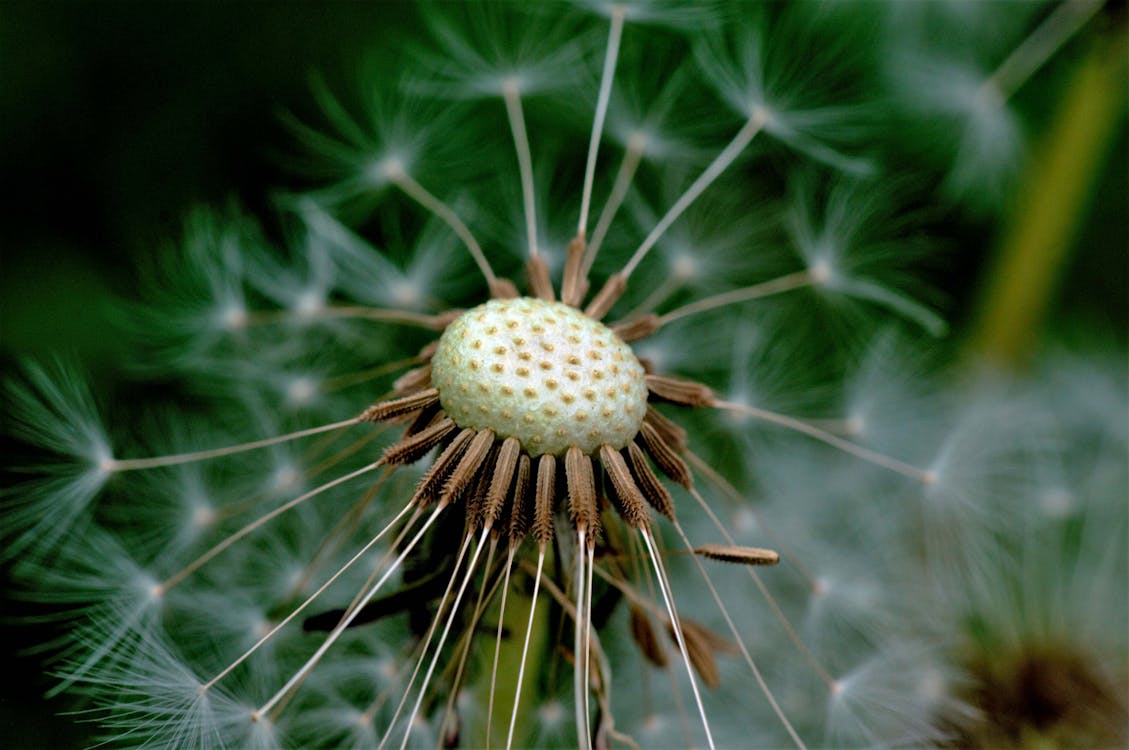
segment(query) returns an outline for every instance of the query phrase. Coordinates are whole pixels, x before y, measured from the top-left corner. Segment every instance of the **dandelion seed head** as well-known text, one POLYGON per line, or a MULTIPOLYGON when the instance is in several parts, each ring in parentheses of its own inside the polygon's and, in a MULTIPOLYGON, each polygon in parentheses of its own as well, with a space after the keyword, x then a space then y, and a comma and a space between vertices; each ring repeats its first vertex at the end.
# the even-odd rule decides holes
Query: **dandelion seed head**
POLYGON ((270 487, 273 492, 278 493, 291 491, 302 485, 304 475, 301 467, 291 463, 283 463, 274 469, 268 481, 270 487))
POLYGON ((1070 516, 1077 507, 1077 498, 1069 489, 1062 487, 1052 487, 1046 489, 1038 495, 1039 507, 1045 515, 1051 518, 1064 518, 1070 516))
POLYGON ((248 317, 246 309, 242 304, 232 302, 219 309, 218 318, 222 327, 227 330, 232 332, 241 330, 246 327, 248 321, 248 317))
POLYGON ((308 289, 294 296, 293 309, 295 313, 304 318, 311 318, 317 315, 325 306, 325 296, 320 290, 308 289))
POLYGON ((735 531, 742 535, 750 535, 758 530, 759 525, 757 519, 756 513, 746 508, 742 508, 734 512, 733 517, 733 526, 735 531))
POLYGON ((832 283, 834 276, 834 269, 829 259, 825 257, 817 257, 809 264, 809 271, 814 282, 818 285, 828 285, 832 283))
POLYGON ((565 716, 565 711, 561 702, 557 700, 549 700, 542 703, 538 710, 539 719, 543 725, 550 728, 554 728, 563 723, 565 716))
POLYGON ((698 274, 700 270, 700 265, 690 253, 684 252, 676 255, 672 258, 670 268, 672 274, 675 278, 685 281, 695 278, 698 274))
POLYGON ((406 279, 392 283, 391 296, 394 303, 398 306, 410 309, 416 309, 421 306, 425 298, 424 291, 419 283, 414 280, 406 279))
POLYGON ((215 509, 204 501, 196 501, 191 503, 192 509, 190 515, 190 521, 193 527, 199 530, 205 529, 211 526, 215 521, 217 517, 215 509))
POLYGON ((590 455, 604 444, 620 450, 637 435, 646 412, 647 390, 643 369, 630 348, 605 326, 564 304, 524 298, 516 300, 494 300, 464 313, 445 330, 432 362, 432 378, 445 411, 462 427, 493 431, 498 437, 515 437, 530 455, 561 455, 574 444, 590 455))
POLYGON ((319 391, 317 380, 311 376, 300 376, 291 380, 285 389, 286 399, 291 406, 298 407, 307 406, 317 398, 319 391))
POLYGON ((381 184, 398 180, 408 174, 407 163, 405 159, 400 156, 384 156, 372 162, 366 173, 373 182, 381 184))

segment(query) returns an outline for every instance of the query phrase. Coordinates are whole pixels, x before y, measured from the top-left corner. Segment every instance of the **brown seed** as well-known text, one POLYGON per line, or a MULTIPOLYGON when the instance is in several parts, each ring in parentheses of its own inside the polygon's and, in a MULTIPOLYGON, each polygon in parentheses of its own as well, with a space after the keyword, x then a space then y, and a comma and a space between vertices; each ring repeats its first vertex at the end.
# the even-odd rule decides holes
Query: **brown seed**
POLYGON ((531 459, 526 453, 520 453, 513 485, 510 523, 508 533, 510 546, 518 545, 528 533, 534 509, 529 505, 532 498, 530 491, 531 459))
POLYGON ((547 301, 553 302, 555 298, 547 264, 543 256, 539 252, 529 255, 526 265, 526 271, 530 288, 537 298, 547 301))
POLYGON ((533 533, 539 545, 546 545, 553 540, 553 515, 555 503, 556 477, 556 458, 549 454, 543 454, 538 461, 536 481, 533 533))
POLYGON ((621 271, 608 277, 605 284, 585 309, 585 315, 597 321, 601 320, 616 302, 626 289, 626 278, 621 271))
POLYGON ((652 470, 642 449, 634 441, 627 447, 630 466, 636 485, 650 504, 660 513, 673 521, 674 513, 673 501, 669 492, 661 483, 652 470))
POLYGON ((620 321, 608 327, 623 341, 627 343, 645 338, 657 331, 660 326, 658 316, 654 314, 649 314, 626 321, 620 321))
POLYGON ((415 434, 405 438, 384 450, 382 460, 388 464, 409 464, 418 460, 450 434, 456 427, 454 421, 449 418, 444 419, 415 434))
POLYGON ((393 400, 376 404, 367 408, 361 415, 361 420, 372 422, 384 421, 420 410, 437 403, 439 399, 439 391, 433 387, 426 390, 393 400))
POLYGON ((436 497, 436 490, 441 486, 476 433, 468 428, 460 431, 434 462, 421 478, 411 501, 422 508, 428 506, 436 497))
POLYGON ((646 659, 657 667, 664 668, 668 666, 669 662, 668 656, 652 626, 649 618, 645 612, 636 605, 632 604, 629 609, 630 619, 630 627, 633 639, 646 659))
POLYGON ((494 433, 490 430, 482 430, 476 434, 446 481, 439 496, 440 502, 453 500, 471 481, 486 458, 494 442, 494 433))
MULTIPOLYGON (((705 685, 711 689, 717 688, 720 684, 720 675, 714 653, 716 651, 729 651, 732 646, 726 641, 699 624, 685 618, 678 618, 689 660, 705 685)), ((668 620, 668 631, 673 640, 675 636, 668 620)))
POLYGON ((645 419, 656 431, 662 439, 679 453, 685 452, 687 445, 687 433, 682 427, 658 411, 654 406, 648 404, 645 419))
POLYGON ((586 247, 584 237, 576 236, 569 243, 566 254, 566 259, 561 288, 561 298, 564 303, 576 307, 580 304, 588 288, 588 282, 582 273, 582 262, 586 247))
POLYGON ((599 526, 598 507, 591 459, 578 446, 571 446, 565 455, 565 474, 569 503, 569 512, 575 528, 588 534, 588 545, 594 545, 599 526))
POLYGON ((393 390, 398 393, 411 393, 418 390, 431 387, 431 364, 426 364, 420 367, 410 370, 399 378, 393 383, 393 390))
POLYGON ((496 462, 486 465, 486 472, 492 475, 486 500, 483 523, 485 527, 492 527, 501 512, 502 508, 507 497, 520 452, 520 443, 515 437, 507 437, 498 451, 496 462))
POLYGON ((611 481, 619 502, 619 509, 622 517, 627 524, 635 528, 641 528, 646 526, 648 519, 645 499, 635 482, 628 467, 621 454, 610 446, 604 444, 600 449, 600 460, 611 481))
POLYGON ((764 566, 779 564, 779 555, 774 551, 760 548, 729 545, 717 545, 711 544, 695 548, 694 553, 715 560, 736 564, 764 566))
POLYGON ((692 479, 689 469, 671 446, 661 439, 654 427, 644 421, 641 427, 639 436, 642 440, 643 446, 656 465, 672 480, 688 489, 692 486, 692 479))
POLYGON ((649 374, 645 376, 648 389, 656 398, 691 407, 701 407, 713 405, 715 398, 713 392, 708 386, 698 383, 655 374, 649 374))

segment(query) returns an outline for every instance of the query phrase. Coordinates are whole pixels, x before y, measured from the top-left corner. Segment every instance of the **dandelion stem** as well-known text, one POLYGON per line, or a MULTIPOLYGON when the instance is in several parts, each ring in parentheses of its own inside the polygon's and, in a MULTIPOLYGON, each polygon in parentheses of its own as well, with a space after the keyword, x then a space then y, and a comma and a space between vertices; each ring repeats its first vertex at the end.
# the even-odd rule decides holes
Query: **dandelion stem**
MULTIPOLYGON (((387 525, 315 591, 251 647, 223 670, 202 686, 203 691, 209 689, 248 658, 294 618, 303 611, 331 585, 363 556, 414 506, 409 502, 387 525)), ((417 508, 415 513, 408 523, 408 528, 415 523, 422 511, 417 508)))
POLYGON ((120 471, 140 470, 170 466, 217 458, 253 450, 332 431, 358 423, 360 419, 355 417, 347 420, 302 430, 271 438, 220 448, 156 457, 118 460, 113 458, 103 463, 102 469, 109 472, 120 471))
POLYGON ((715 747, 710 728, 690 661, 682 630, 662 564, 656 552, 649 532, 644 528, 639 530, 647 549, 671 623, 677 642, 690 682, 692 690, 706 736, 708 746, 713 750, 715 747))
POLYGON ((446 504, 440 504, 432 513, 424 524, 380 579, 367 591, 360 604, 344 617, 315 652, 278 692, 252 714, 253 720, 259 720, 265 714, 302 679, 308 674, 364 607, 379 591, 387 580, 413 550, 422 537, 445 508, 446 504))
POLYGON ((935 474, 856 444, 818 428, 802 420, 738 403, 717 400, 712 403, 713 407, 746 415, 796 431, 864 460, 927 485, 936 482, 935 474))
POLYGON ((489 749, 491 739, 492 719, 498 667, 500 655, 502 634, 504 622, 510 576, 517 547, 511 544, 507 554, 498 622, 488 701, 486 732, 486 745, 489 749))
POLYGON ((621 272, 625 278, 630 276, 649 251, 675 220, 731 165, 767 122, 767 115, 761 110, 757 108, 730 142, 672 206, 648 235, 621 272))
POLYGON ((237 541, 276 517, 292 509, 298 505, 330 489, 378 468, 382 465, 382 461, 377 461, 326 483, 282 505, 243 527, 227 537, 204 553, 179 572, 162 582, 158 587, 162 593, 177 585, 205 564, 237 541))
POLYGON ((388 179, 407 195, 448 225, 464 243, 489 285, 493 288, 498 280, 477 241, 466 225, 448 205, 428 191, 399 166, 395 165, 386 169, 388 179))
POLYGON ((584 646, 583 635, 584 629, 583 624, 587 619, 584 594, 586 578, 584 573, 585 563, 586 529, 579 529, 577 536, 576 575, 576 603, 577 615, 574 626, 574 709, 578 744, 584 750, 590 750, 591 746, 590 728, 587 723, 588 685, 583 682, 584 676, 581 660, 581 651, 584 646))
POLYGON ((995 365, 1011 368, 1023 367, 1042 337, 1047 315, 1072 254, 1083 252, 1077 237, 1078 226, 1088 212, 1087 201, 1091 201, 1124 118, 1123 97, 1126 67, 1124 26, 1120 32, 1093 45, 1073 74, 1013 201, 1002 237, 978 301, 976 318, 968 344, 971 363, 980 364, 986 357, 995 365))
POLYGON ((582 238, 586 236, 589 211, 599 144, 607 111, 614 74, 616 67, 625 16, 625 8, 617 5, 612 8, 611 21, 603 69, 587 156, 580 214, 577 233, 582 238))
POLYGON ((510 126, 516 149, 522 188, 523 202, 526 225, 528 252, 530 256, 538 255, 532 164, 529 142, 522 109, 520 91, 517 81, 507 80, 503 86, 503 97, 510 126))
POLYGON ((507 735, 506 750, 511 750, 513 741, 526 663, 536 607, 537 598, 542 577, 543 566, 545 557, 545 545, 542 544, 539 551, 529 616, 524 639, 509 726, 507 735))
POLYGON ((680 307, 659 317, 658 323, 660 327, 684 317, 729 305, 758 299, 808 286, 816 281, 808 270, 804 270, 746 287, 711 296, 680 307))
POLYGON ((993 90, 1001 103, 1010 98, 1036 71, 1092 17, 1102 9, 1103 0, 1064 0, 1045 20, 1042 24, 1015 49, 983 85, 984 90, 993 90))
POLYGON ((585 276, 589 273, 614 218, 625 197, 642 158, 645 148, 646 136, 640 132, 631 136, 608 198, 602 210, 587 248, 582 265, 582 272, 585 276))

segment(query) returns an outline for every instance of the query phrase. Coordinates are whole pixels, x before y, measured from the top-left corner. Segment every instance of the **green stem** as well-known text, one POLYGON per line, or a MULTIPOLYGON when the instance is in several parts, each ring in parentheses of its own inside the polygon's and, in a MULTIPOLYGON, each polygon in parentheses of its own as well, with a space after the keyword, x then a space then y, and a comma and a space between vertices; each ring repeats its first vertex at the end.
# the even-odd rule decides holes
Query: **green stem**
POLYGON ((1072 244, 1073 236, 1102 169, 1124 110, 1126 59, 1123 33, 1118 32, 1114 39, 1100 40, 1081 63, 1015 202, 1004 238, 981 297, 969 347, 972 353, 1007 368, 1018 368, 1034 348, 1072 244))

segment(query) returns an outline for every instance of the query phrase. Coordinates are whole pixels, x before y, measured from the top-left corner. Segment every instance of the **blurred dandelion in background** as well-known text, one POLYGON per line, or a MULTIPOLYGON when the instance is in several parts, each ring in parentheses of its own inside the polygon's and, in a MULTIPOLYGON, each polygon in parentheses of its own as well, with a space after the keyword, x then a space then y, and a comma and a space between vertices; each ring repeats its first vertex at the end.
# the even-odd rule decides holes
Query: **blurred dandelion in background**
POLYGON ((1127 406, 1123 335, 1091 330, 1081 343, 1054 345, 1049 303, 1109 145, 1124 128, 1125 19, 1095 0, 1020 4, 897 3, 690 4, 653 1, 520 6, 493 3, 412 7, 391 56, 357 63, 352 85, 313 78, 315 112, 281 116, 294 141, 280 161, 289 171, 261 217, 234 205, 189 209, 177 240, 144 253, 137 291, 114 305, 129 351, 118 377, 135 384, 104 401, 88 386, 89 363, 65 354, 24 360, 6 380, 6 429, 12 448, 4 494, 4 558, 20 620, 34 623, 52 700, 112 747, 1118 747, 1129 729, 1126 566, 1127 406), (993 227, 1000 248, 986 267, 959 276, 939 237, 952 224, 993 227), (1035 83, 1044 90, 1035 107, 1016 101, 1035 83))

